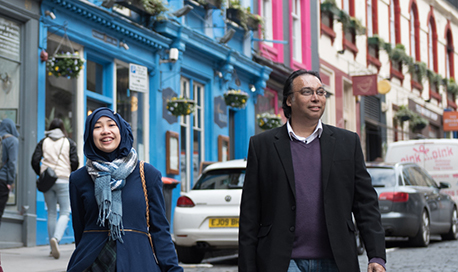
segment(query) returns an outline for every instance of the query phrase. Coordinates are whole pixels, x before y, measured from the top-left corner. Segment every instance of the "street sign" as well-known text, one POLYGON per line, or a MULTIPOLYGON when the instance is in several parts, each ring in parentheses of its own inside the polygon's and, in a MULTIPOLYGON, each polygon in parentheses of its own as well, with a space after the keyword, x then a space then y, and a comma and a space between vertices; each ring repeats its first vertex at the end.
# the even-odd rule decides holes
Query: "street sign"
POLYGON ((133 91, 144 92, 148 92, 149 87, 148 82, 148 72, 147 67, 131 63, 129 69, 129 89, 133 91))

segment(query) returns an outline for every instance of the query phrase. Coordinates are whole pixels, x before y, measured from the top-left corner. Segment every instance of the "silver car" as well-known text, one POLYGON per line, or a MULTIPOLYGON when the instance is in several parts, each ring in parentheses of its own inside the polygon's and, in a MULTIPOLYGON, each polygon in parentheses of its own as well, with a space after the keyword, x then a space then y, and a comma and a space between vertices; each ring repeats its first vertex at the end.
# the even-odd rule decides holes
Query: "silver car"
POLYGON ((451 187, 448 183, 442 182, 438 185, 425 169, 414 163, 403 162, 401 163, 367 163, 367 169, 372 178, 372 183, 378 194, 379 198, 379 205, 382 221, 386 236, 408 237, 412 245, 425 247, 429 245, 430 241, 430 235, 441 235, 443 240, 456 240, 458 236, 457 206, 450 196, 441 192, 441 190, 451 187))

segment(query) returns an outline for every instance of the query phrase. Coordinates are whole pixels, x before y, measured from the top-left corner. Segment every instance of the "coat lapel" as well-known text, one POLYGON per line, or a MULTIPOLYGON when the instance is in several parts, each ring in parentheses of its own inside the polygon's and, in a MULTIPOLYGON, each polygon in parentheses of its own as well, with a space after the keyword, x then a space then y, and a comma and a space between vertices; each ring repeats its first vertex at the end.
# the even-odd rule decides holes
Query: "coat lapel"
POLYGON ((322 182, 323 188, 323 192, 325 192, 328 184, 334 154, 335 146, 335 138, 332 131, 330 130, 328 126, 323 124, 323 132, 320 139, 321 153, 322 182))
POLYGON ((293 167, 291 150, 290 143, 290 139, 288 134, 286 125, 284 125, 275 136, 274 145, 281 162, 289 183, 294 196, 296 197, 294 177, 294 171, 293 167))

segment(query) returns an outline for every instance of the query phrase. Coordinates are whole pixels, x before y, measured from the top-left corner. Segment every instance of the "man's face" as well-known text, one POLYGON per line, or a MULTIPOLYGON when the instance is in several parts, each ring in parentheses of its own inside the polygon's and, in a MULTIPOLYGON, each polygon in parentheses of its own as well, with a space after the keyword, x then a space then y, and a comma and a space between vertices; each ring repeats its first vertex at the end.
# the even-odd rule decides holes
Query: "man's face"
POLYGON ((321 82, 317 77, 308 74, 304 74, 297 77, 293 80, 292 89, 292 94, 288 97, 287 101, 287 105, 291 107, 291 117, 297 119, 301 120, 305 119, 309 121, 314 121, 318 122, 324 112, 326 103, 326 97, 317 95, 316 92, 317 90, 321 90, 322 86, 321 82), (305 95, 307 90, 313 90, 313 95, 305 95))

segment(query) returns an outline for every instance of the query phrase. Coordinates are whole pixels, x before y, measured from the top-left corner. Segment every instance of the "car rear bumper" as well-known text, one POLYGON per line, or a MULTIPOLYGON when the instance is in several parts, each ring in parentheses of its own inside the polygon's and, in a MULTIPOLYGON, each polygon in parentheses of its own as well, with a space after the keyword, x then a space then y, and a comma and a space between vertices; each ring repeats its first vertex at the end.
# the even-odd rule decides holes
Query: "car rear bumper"
POLYGON ((200 244, 204 243, 211 247, 220 248, 238 248, 238 228, 225 229, 216 229, 200 230, 192 229, 188 230, 184 229, 178 232, 173 234, 173 236, 175 243, 180 246, 196 246, 200 244))
POLYGON ((238 209, 209 209, 205 208, 199 209, 194 208, 188 209, 175 208, 175 213, 173 227, 173 239, 176 245, 189 247, 192 246, 201 246, 204 244, 216 248, 234 248, 238 247, 238 227, 217 227, 211 228, 209 225, 209 218, 239 218, 238 209))
POLYGON ((381 218, 382 224, 385 230, 385 236, 395 236, 412 237, 416 235, 418 231, 419 227, 419 217, 413 214, 394 212, 387 213, 382 213, 381 218))

